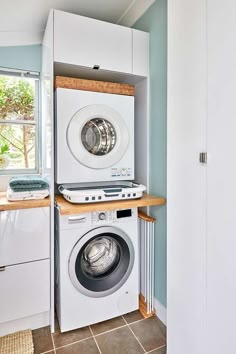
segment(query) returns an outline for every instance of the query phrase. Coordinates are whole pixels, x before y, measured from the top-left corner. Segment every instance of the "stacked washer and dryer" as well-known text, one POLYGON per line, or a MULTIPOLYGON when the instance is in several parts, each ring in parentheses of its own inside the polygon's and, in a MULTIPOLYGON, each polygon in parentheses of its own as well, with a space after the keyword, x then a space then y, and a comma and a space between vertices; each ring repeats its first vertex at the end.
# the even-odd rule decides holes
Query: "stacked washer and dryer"
MULTIPOLYGON (((67 331, 109 319, 138 309, 139 283, 139 240, 137 208, 131 208, 108 211, 100 210, 98 202, 98 211, 81 214, 61 216, 57 210, 56 231, 56 308, 61 332, 67 331)), ((56 115, 55 119, 56 133, 56 183, 60 185, 59 190, 65 185, 73 191, 76 187, 82 190, 90 188, 92 191, 103 184, 109 197, 115 196, 119 187, 119 180, 124 185, 134 179, 134 97, 122 95, 85 91, 71 89, 57 88, 56 93, 56 115)), ((99 202, 99 198, 96 194, 88 201, 99 202)))

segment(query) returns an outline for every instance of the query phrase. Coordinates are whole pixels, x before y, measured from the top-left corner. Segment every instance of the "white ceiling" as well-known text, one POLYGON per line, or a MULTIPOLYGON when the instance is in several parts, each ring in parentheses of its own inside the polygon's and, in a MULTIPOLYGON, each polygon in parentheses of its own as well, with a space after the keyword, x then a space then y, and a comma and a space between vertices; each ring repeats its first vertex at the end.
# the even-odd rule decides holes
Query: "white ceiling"
POLYGON ((77 14, 102 20, 113 23, 117 23, 126 26, 131 27, 136 21, 156 0, 0 0, 0 46, 25 45, 41 43, 46 24, 47 19, 50 8, 58 9, 77 14))

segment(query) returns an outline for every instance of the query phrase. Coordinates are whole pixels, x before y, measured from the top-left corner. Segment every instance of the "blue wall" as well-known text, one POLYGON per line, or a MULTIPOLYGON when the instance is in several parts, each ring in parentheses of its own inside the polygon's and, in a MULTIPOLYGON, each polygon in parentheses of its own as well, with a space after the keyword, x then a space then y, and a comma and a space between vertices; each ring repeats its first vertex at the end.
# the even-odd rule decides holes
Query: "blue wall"
POLYGON ((31 45, 27 46, 16 46, 8 47, 4 46, 0 47, 0 66, 7 68, 18 69, 41 72, 41 45, 31 45))
MULTIPOLYGON (((145 31, 150 33, 150 193, 161 196, 166 197, 167 163, 167 135, 166 131, 167 127, 167 0, 157 0, 142 17, 135 23, 134 28, 145 31)), ((153 207, 151 210, 151 215, 157 218, 155 238, 155 255, 156 259, 155 266, 155 296, 162 304, 166 306, 166 218, 166 207, 153 207)))

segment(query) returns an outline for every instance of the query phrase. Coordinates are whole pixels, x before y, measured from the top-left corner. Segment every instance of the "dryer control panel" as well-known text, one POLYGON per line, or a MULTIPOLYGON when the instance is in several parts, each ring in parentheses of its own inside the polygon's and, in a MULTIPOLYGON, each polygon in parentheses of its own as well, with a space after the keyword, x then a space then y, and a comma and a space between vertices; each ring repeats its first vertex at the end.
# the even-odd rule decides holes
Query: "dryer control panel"
POLYGON ((92 224, 104 224, 112 222, 120 221, 122 218, 122 221, 129 221, 133 219, 137 218, 137 209, 135 208, 130 208, 126 209, 117 209, 109 211, 97 211, 92 213, 92 224))

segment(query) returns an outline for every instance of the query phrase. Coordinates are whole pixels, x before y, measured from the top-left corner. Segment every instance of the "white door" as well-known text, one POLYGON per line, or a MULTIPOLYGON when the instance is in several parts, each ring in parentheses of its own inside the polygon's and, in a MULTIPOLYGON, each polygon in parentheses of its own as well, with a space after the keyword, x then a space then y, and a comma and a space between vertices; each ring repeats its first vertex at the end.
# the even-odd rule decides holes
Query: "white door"
POLYGON ((236 2, 232 0, 221 1, 217 0, 208 0, 208 93, 208 134, 207 139, 209 160, 207 170, 207 290, 207 319, 208 353, 221 354, 236 354, 235 340, 236 318, 236 200, 236 80, 236 42, 235 38, 236 28, 236 2))
POLYGON ((132 29, 125 27, 85 17, 56 10, 54 10, 54 61, 57 62, 76 65, 93 68, 95 65, 99 65, 101 69, 128 73, 132 73, 132 29))
POLYGON ((168 354, 204 354, 205 346, 206 322, 206 166, 199 162, 199 153, 206 151, 206 11, 206 0, 171 0, 168 5, 168 131, 167 192, 167 309, 167 346, 168 354))

